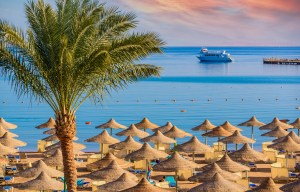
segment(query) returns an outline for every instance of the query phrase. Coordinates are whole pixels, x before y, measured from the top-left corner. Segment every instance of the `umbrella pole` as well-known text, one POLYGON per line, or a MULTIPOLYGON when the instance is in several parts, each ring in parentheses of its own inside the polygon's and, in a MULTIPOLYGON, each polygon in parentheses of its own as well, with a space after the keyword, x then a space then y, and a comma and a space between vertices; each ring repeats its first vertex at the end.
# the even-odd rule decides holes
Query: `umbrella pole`
POLYGON ((236 142, 236 152, 238 149, 238 144, 236 142))
POLYGON ((226 141, 226 147, 225 145, 226 149, 225 149, 227 153, 228 151, 228 146, 226 141))
POLYGON ((193 160, 195 163, 195 153, 193 151, 193 160))
POLYGON ((300 136, 300 128, 298 128, 298 136, 300 136))
POLYGON ((112 128, 110 128, 110 134, 112 137, 112 128))
POLYGON ((101 153, 101 159, 103 156, 104 144, 103 143, 99 144, 101 145, 101 150, 100 155, 101 153))
POLYGON ((220 141, 220 137, 218 137, 218 151, 220 151, 219 146, 220 148, 219 139, 220 141))
POLYGON ((178 192, 178 178, 177 171, 175 171, 175 175, 176 185, 176 192, 178 192))
MULTIPOLYGON (((254 129, 252 125, 252 135, 251 133, 252 137, 252 140, 254 140, 254 129)), ((253 150, 253 143, 251 145, 253 150)))
POLYGON ((63 181, 64 183, 64 192, 68 191, 66 189, 66 183, 65 176, 63 181))
MULTIPOLYGON (((208 141, 207 140, 207 136, 205 136, 205 142, 206 146, 208 141)), ((207 129, 205 132, 207 133, 207 129)))

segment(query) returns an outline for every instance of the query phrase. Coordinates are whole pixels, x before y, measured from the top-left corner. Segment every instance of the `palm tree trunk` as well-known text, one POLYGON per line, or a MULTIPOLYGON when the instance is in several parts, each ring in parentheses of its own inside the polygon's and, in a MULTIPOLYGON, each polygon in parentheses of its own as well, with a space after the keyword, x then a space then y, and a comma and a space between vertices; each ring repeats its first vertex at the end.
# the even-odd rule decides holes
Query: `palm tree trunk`
POLYGON ((61 143, 61 147, 63 158, 64 172, 64 176, 67 183, 67 190, 70 192, 76 192, 77 190, 77 172, 75 164, 73 146, 72 138, 73 139, 76 133, 76 126, 75 117, 74 113, 64 114, 60 113, 56 113, 56 133, 61 143))

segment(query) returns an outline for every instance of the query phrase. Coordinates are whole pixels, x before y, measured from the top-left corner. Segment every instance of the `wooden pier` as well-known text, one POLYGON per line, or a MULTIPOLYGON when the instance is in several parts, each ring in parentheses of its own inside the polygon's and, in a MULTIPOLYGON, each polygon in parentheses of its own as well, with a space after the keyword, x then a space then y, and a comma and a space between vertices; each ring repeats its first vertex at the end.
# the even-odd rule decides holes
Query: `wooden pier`
POLYGON ((264 64, 271 64, 286 65, 300 65, 300 59, 286 59, 270 58, 264 58, 263 61, 264 64))

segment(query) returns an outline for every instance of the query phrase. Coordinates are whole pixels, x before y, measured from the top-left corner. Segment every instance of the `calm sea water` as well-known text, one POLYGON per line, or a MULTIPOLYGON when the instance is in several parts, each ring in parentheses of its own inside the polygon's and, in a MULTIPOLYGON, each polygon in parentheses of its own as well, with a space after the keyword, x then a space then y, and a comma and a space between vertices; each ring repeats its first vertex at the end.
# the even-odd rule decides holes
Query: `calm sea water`
MULTIPOLYGON (((169 120, 175 125, 197 136, 204 142, 200 132, 192 132, 191 128, 201 123, 206 118, 216 125, 220 125, 227 120, 236 125, 248 119, 253 115, 263 122, 270 122, 275 116, 284 119, 289 119, 293 121, 300 116, 300 110, 295 109, 300 106, 300 66, 263 65, 261 60, 265 57, 300 58, 300 47, 207 47, 215 50, 226 49, 232 56, 235 62, 229 63, 200 63, 196 57, 201 47, 166 47, 164 55, 155 55, 144 60, 144 63, 156 64, 164 68, 161 78, 150 78, 131 85, 126 89, 106 97, 105 103, 96 105, 88 101, 77 111, 77 125, 79 141, 83 143, 85 139, 100 133, 101 130, 93 128, 97 125, 105 122, 111 118, 115 118, 119 122, 126 125, 140 121, 143 117, 147 117, 156 124, 163 125, 169 120), (86 125, 85 121, 91 121, 92 125, 86 125), (183 108, 186 112, 180 112, 183 108)), ((20 139, 29 144, 21 150, 32 151, 36 150, 36 141, 47 136, 42 134, 43 130, 36 130, 35 126, 47 120, 53 113, 46 104, 31 103, 27 98, 17 99, 7 82, 0 78, 1 93, 0 98, 0 116, 20 127, 12 131, 20 135, 20 139)), ((264 133, 256 128, 255 133, 256 141, 255 148, 260 149, 262 142, 271 140, 272 138, 259 136, 264 133)), ((86 151, 96 151, 100 147, 95 143, 85 143, 87 147, 86 151)), ((250 128, 243 127, 243 134, 250 137, 250 128)), ((177 141, 181 143, 190 138, 184 138, 177 141)), ((217 140, 209 138, 210 145, 217 140)), ((126 137, 119 137, 120 141, 126 137)))

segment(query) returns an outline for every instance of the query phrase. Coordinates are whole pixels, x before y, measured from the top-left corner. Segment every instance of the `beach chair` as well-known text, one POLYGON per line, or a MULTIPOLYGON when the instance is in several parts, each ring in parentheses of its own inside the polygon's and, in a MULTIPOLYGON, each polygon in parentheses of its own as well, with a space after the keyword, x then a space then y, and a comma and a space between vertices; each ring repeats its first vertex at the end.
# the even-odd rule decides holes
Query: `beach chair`
POLYGON ((77 187, 80 189, 84 189, 89 187, 90 182, 86 182, 85 179, 77 179, 77 187))
POLYGON ((162 188, 170 188, 169 183, 170 182, 165 182, 167 181, 163 182, 157 182, 156 181, 155 186, 162 188))
POLYGON ((170 187, 176 187, 176 181, 173 176, 166 176, 165 181, 168 182, 170 187))
POLYGON ((14 175, 17 171, 17 167, 15 166, 6 166, 5 169, 5 174, 8 175, 14 175))
POLYGON ((14 177, 12 176, 6 176, 4 177, 5 181, 5 184, 12 184, 14 181, 14 177))
POLYGON ((0 192, 13 192, 13 186, 0 186, 0 192))

